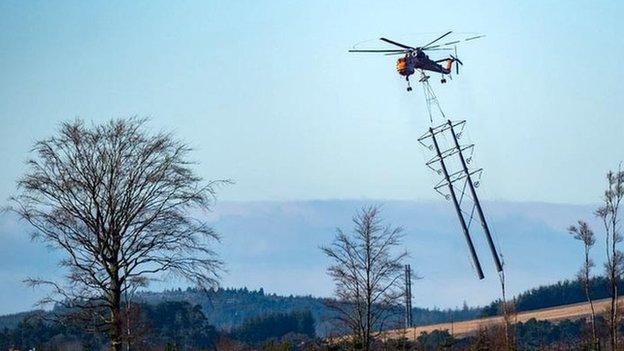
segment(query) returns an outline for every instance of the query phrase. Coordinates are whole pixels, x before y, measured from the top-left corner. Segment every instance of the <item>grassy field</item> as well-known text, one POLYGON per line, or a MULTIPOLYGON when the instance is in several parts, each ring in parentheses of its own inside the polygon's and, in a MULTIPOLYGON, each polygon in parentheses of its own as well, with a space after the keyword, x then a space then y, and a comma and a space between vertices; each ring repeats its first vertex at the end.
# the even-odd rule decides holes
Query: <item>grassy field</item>
MULTIPOLYGON (((498 316, 451 323, 444 323, 410 328, 406 330, 395 330, 384 333, 384 337, 393 338, 397 338, 404 335, 410 339, 415 339, 423 332, 431 332, 435 330, 447 330, 456 337, 463 337, 475 334, 481 327, 485 327, 503 323, 502 317, 498 316)), ((533 318, 539 320, 558 321, 568 319, 576 319, 588 316, 592 313, 588 302, 575 304, 517 313, 514 317, 514 322, 525 322, 533 318)), ((609 304, 610 299, 604 299, 593 302, 597 314, 601 313, 606 309, 609 304)), ((620 302, 624 301, 623 297, 620 302)))

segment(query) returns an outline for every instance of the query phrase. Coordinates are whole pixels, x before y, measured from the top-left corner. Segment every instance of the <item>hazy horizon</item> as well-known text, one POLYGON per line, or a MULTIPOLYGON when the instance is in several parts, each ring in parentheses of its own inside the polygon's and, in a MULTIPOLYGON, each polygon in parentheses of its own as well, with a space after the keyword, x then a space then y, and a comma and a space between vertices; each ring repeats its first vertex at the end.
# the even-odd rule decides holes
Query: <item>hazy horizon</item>
MULTIPOLYGON (((219 201, 212 212, 206 214, 207 221, 223 236, 223 243, 215 247, 225 260, 227 272, 222 282, 223 286, 257 288, 262 287, 266 293, 323 296, 332 295, 333 283, 325 272, 328 263, 318 247, 330 243, 337 227, 347 230, 351 229, 351 217, 362 205, 381 204, 383 218, 388 222, 405 228, 405 248, 413 253, 407 261, 425 279, 414 281, 414 306, 443 308, 459 306, 465 301, 470 305, 483 305, 498 297, 499 291, 497 276, 488 250, 478 227, 473 227, 473 235, 486 276, 485 280, 479 282, 472 268, 465 243, 450 203, 445 201, 427 201, 342 199, 344 200, 316 200, 260 202, 252 201, 219 201)), ((510 293, 515 294, 536 286, 574 277, 582 252, 582 246, 566 232, 566 227, 579 219, 588 220, 600 232, 593 216, 594 205, 570 205, 523 202, 485 201, 485 205, 498 248, 508 262, 508 286, 510 293), (551 245, 559 245, 559 250, 552 252, 551 245)), ((49 252, 41 242, 30 242, 24 226, 11 221, 6 216, 0 216, 0 232, 7 245, 0 247, 0 277, 5 283, 0 288, 0 314, 29 310, 40 294, 20 283, 25 278, 31 276, 60 274, 55 265, 58 253, 49 252)), ((150 290, 188 286, 178 279, 165 282, 152 284, 150 290)), ((602 262, 601 239, 593 253, 597 263, 602 262)))

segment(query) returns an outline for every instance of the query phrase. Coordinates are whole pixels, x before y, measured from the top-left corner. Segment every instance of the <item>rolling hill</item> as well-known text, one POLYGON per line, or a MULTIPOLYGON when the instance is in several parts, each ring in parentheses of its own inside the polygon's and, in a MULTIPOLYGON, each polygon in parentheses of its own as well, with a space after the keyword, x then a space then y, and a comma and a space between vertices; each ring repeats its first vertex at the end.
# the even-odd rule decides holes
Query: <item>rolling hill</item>
MULTIPOLYGON (((496 316, 463 321, 442 323, 429 325, 419 326, 407 329, 407 331, 399 330, 388 331, 382 334, 389 338, 399 338, 405 335, 411 339, 415 339, 422 333, 430 333, 435 330, 443 331, 446 330, 454 336, 458 338, 474 335, 480 328, 503 324, 503 319, 501 316, 496 316)), ((516 314, 513 318, 514 322, 526 322, 532 319, 554 322, 558 322, 564 320, 573 320, 588 317, 591 313, 590 304, 585 302, 554 307, 522 312, 516 314)), ((610 303, 610 299, 604 299, 593 302, 597 313, 604 311, 610 303)), ((619 299, 624 302, 624 297, 619 299)))
MULTIPOLYGON (((382 205, 382 214, 388 223, 403 226, 405 235, 404 246, 411 254, 408 262, 422 279, 413 283, 414 306, 453 308, 461 306, 464 302, 472 306, 486 305, 499 296, 498 280, 483 237, 478 230, 474 232, 475 241, 487 278, 479 282, 471 266, 466 246, 450 203, 440 201, 338 200, 319 200, 315 201, 249 202, 218 202, 212 212, 206 213, 207 219, 224 238, 218 248, 227 270, 223 277, 223 286, 247 286, 251 291, 263 288, 266 294, 314 296, 323 297, 332 295, 332 282, 325 272, 328 262, 318 247, 330 243, 337 227, 349 230, 353 213, 362 206, 375 204, 382 205)), ((543 285, 571 277, 576 273, 583 249, 564 229, 579 218, 591 220, 594 206, 519 202, 488 201, 483 203, 498 245, 505 258, 510 294, 516 294, 535 286, 543 285)), ((29 229, 5 213, 0 218, 0 232, 4 244, 0 249, 0 279, 4 282, 0 287, 0 314, 15 313, 31 309, 34 303, 45 292, 26 288, 21 281, 28 277, 46 277, 61 276, 62 272, 56 264, 60 254, 47 249, 44 244, 30 242, 29 229)), ((166 276, 160 281, 151 285, 149 290, 156 291, 181 287, 185 288, 184 282, 166 276)), ((598 267, 601 263, 602 240, 598 240, 594 259, 598 267)))

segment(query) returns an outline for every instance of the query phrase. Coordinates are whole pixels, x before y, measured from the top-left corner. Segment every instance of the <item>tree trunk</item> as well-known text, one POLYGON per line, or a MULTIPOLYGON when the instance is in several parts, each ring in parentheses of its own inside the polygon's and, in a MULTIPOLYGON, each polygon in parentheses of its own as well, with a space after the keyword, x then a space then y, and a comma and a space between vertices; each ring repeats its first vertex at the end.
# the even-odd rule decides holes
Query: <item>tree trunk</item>
POLYGON ((609 324, 611 350, 616 350, 615 347, 615 328, 614 323, 615 325, 614 314, 615 305, 614 292, 613 286, 612 284, 611 295, 610 315, 609 318, 610 326, 609 324))
POLYGON ((618 295, 617 278, 618 280, 617 271, 617 263, 616 249, 615 242, 615 236, 612 241, 612 249, 611 276, 611 317, 610 315, 611 323, 610 327, 611 331, 611 347, 613 351, 617 350, 618 344, 618 295))
POLYGON ((585 249, 585 267, 584 271, 585 275, 584 279, 585 291, 587 299, 590 305, 591 311, 591 316, 592 338, 592 344, 591 349, 595 350, 597 346, 597 340, 595 320, 595 310, 594 306, 593 301, 590 294, 590 274, 589 276, 590 269, 589 248, 586 244, 585 249))
POLYGON ((506 283, 505 270, 501 271, 499 276, 501 285, 502 300, 501 304, 504 322, 504 338, 505 346, 507 351, 515 350, 514 344, 512 340, 511 329, 511 325, 510 306, 507 302, 506 297, 506 283))
POLYGON ((591 311, 591 315, 592 337, 592 341, 593 347, 595 347, 597 343, 596 327, 595 322, 595 310, 594 306, 593 301, 590 296, 589 283, 590 282, 586 281, 585 290, 588 301, 590 305, 591 311))
POLYGON ((110 336, 111 348, 112 351, 122 351, 122 324, 121 301, 121 289, 119 284, 114 280, 111 286, 110 307, 109 305, 110 310, 111 322, 109 336, 110 336))
POLYGON ((614 342, 614 350, 618 350, 618 339, 619 317, 618 294, 618 290, 617 281, 619 277, 615 274, 614 281, 614 297, 613 301, 614 309, 613 315, 614 323, 614 338, 613 336, 614 342))
MULTIPOLYGON (((617 344, 617 317, 616 313, 617 305, 617 289, 615 279, 615 273, 612 266, 609 273, 610 283, 611 297, 609 313, 609 330, 610 342, 611 350, 616 350, 617 344)), ((613 259, 610 263, 613 264, 613 259)))
POLYGON ((617 239, 618 233, 617 206, 614 206, 612 217, 611 219, 612 223, 612 244, 613 264, 612 268, 613 276, 612 286, 613 292, 612 304, 613 312, 613 319, 614 323, 613 328, 613 350, 617 350, 618 346, 618 329, 619 325, 618 306, 618 288, 619 270, 620 258, 619 258, 616 245, 618 241, 617 239))
POLYGON ((369 351, 371 344, 371 335, 373 326, 371 325, 372 313, 371 315, 372 301, 371 272, 371 234, 367 230, 366 235, 366 297, 366 325, 365 346, 364 350, 369 351))

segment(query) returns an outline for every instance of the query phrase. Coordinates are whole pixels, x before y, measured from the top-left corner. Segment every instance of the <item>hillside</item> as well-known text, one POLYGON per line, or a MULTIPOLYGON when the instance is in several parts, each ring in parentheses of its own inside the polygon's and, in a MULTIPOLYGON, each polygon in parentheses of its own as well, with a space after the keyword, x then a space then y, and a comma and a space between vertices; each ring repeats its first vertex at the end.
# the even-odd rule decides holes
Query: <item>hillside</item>
MULTIPOLYGON (((520 312, 573 304, 587 301, 585 290, 578 280, 564 280, 552 284, 544 285, 523 292, 515 296, 515 310, 520 312)), ((591 277, 590 286, 590 295, 594 301, 609 297, 609 284, 607 279, 601 276, 591 277)), ((496 300, 483 308, 482 317, 496 316, 500 310, 500 301, 496 300)), ((620 281, 619 286, 623 283, 620 281)))
MULTIPOLYGON (((201 306, 209 323, 221 330, 231 330, 249 319, 272 313, 285 313, 295 311, 310 311, 316 322, 316 334, 323 336, 329 334, 329 330, 333 328, 329 323, 334 314, 325 304, 326 299, 309 296, 281 296, 274 294, 266 294, 263 289, 256 290, 240 289, 220 289, 207 293, 190 288, 185 290, 180 289, 168 290, 161 292, 143 292, 138 295, 137 300, 151 304, 155 304, 166 301, 182 301, 201 306)), ((464 320, 474 318, 482 314, 482 309, 465 307, 458 309, 449 309, 445 310, 421 308, 413 308, 413 319, 416 324, 422 325, 443 322, 451 320, 464 320)), ((400 311, 396 320, 402 320, 400 311)))
MULTIPOLYGON (((222 286, 246 287, 257 290, 264 286, 266 292, 284 296, 295 295, 332 296, 332 282, 325 272, 328 262, 318 247, 330 243, 337 227, 350 229, 353 212, 364 205, 381 204, 383 217, 390 223, 402 226, 405 230, 404 246, 411 254, 409 262, 422 279, 414 282, 414 305, 447 308, 460 307, 464 301, 470 306, 485 305, 496 299, 499 294, 498 280, 482 233, 475 231, 474 237, 486 274, 485 281, 479 281, 472 270, 466 246, 450 203, 442 201, 396 201, 371 199, 364 200, 283 201, 265 202, 218 202, 212 212, 206 214, 210 223, 223 237, 222 244, 216 247, 226 265, 227 273, 223 277, 222 286)), ((510 294, 517 294, 531 287, 547 284, 573 276, 577 271, 582 252, 580 245, 568 235, 565 229, 579 218, 592 219, 593 206, 583 206, 520 202, 487 201, 484 205, 506 262, 510 294)), ((0 277, 4 283, 0 288, 0 296, 6 303, 2 314, 28 310, 44 292, 27 288, 22 282, 26 277, 52 277, 62 275, 55 263, 60 255, 47 249, 43 244, 31 242, 28 228, 7 214, 0 214, 0 236, 4 236, 6 245, 0 248, 0 277)), ((150 286, 151 291, 182 287, 183 282, 165 279, 150 286)), ((603 243, 599 241, 594 251, 596 265, 602 263, 603 243)))
MULTIPOLYGON (((287 313, 295 311, 310 311, 315 319, 316 332, 320 337, 329 334, 330 327, 329 322, 333 316, 333 312, 326 307, 324 298, 308 296, 282 296, 274 294, 266 294, 263 289, 255 290, 250 290, 246 288, 234 289, 220 289, 206 293, 195 289, 189 288, 185 289, 173 289, 160 292, 140 292, 135 299, 139 302, 155 305, 165 302, 178 301, 187 302, 194 306, 199 305, 204 313, 209 324, 223 331, 229 331, 240 326, 245 322, 253 318, 276 313, 287 313)), ((470 308, 465 306, 460 309, 449 309, 443 310, 437 309, 417 308, 413 309, 414 322, 419 325, 445 322, 451 320, 465 320, 477 317, 483 313, 482 308, 470 308)), ((0 328, 13 328, 22 320, 31 314, 31 311, 22 313, 0 316, 0 328)), ((402 319, 400 310, 396 322, 402 319)))
MULTIPOLYGON (((154 305, 169 301, 182 301, 201 306, 209 324, 220 330, 228 331, 239 326, 249 319, 273 313, 286 313, 296 311, 310 311, 316 322, 316 331, 319 336, 328 335, 330 327, 328 323, 334 313, 326 307, 324 298, 309 296, 282 296, 275 294, 267 294, 263 289, 251 290, 246 288, 232 289, 220 289, 206 293, 195 289, 171 289, 160 292, 141 291, 137 296, 138 301, 154 305)), ((585 300, 584 292, 576 281, 566 280, 530 289, 516 296, 517 310, 521 312, 574 304, 585 300)), ((498 311, 498 300, 484 307, 469 307, 465 304, 462 308, 441 310, 417 307, 413 309, 413 320, 415 325, 431 327, 430 325, 452 321, 458 322, 483 317, 480 321, 489 321, 488 317, 495 316, 498 311)), ((607 297, 606 280, 601 277, 595 277, 592 281, 592 294, 595 300, 607 297)), ((29 313, 0 316, 0 328, 12 328, 29 313)), ((402 310, 398 308, 398 320, 402 318, 402 310)))
MULTIPOLYGON (((446 330, 457 338, 473 335, 481 328, 503 323, 503 319, 500 315, 495 317, 490 317, 450 323, 442 323, 416 327, 408 329, 406 334, 401 330, 389 331, 383 334, 390 338, 399 338, 403 335, 407 335, 410 339, 415 339, 424 332, 429 333, 436 330, 441 331, 446 330)), ((572 320, 586 317, 590 315, 591 311, 589 303, 585 302, 555 307, 541 309, 517 313, 513 322, 520 322, 524 323, 532 319, 554 322, 565 320, 572 320)), ((594 306, 597 312, 604 311, 610 303, 610 299, 603 299, 594 302, 594 306)), ((624 297, 619 299, 624 302, 624 297)))
MULTIPOLYGON (((334 313, 325 306, 325 299, 309 296, 283 296, 265 293, 263 289, 251 290, 246 288, 234 289, 220 289, 208 292, 190 289, 172 289, 159 292, 140 292, 137 296, 138 301, 152 306, 165 305, 173 301, 189 302, 189 306, 199 305, 206 319, 206 325, 210 325, 221 331, 232 331, 252 319, 278 313, 285 313, 310 311, 315 323, 315 331, 318 336, 325 337, 336 333, 335 327, 329 323, 334 313)), ((571 281, 561 281, 556 283, 531 289, 517 296, 518 307, 521 311, 517 316, 516 322, 525 322, 533 318, 540 320, 555 321, 586 316, 589 310, 587 303, 571 303, 585 300, 577 282, 571 281), (540 309, 531 306, 549 307, 540 309)), ((413 321, 418 327, 410 329, 408 334, 412 338, 416 338, 423 332, 430 332, 434 330, 447 330, 457 337, 469 336, 481 327, 501 323, 501 318, 489 316, 497 307, 498 303, 494 302, 484 308, 470 308, 466 306, 460 309, 445 310, 418 308, 413 308, 413 321)), ((11 329, 31 313, 24 313, 0 316, 0 330, 6 328, 11 329)), ((594 296, 599 297, 607 296, 604 287, 604 278, 596 277, 592 282, 594 286, 594 296)), ((402 309, 398 306, 396 325, 402 325, 402 309)), ((597 304, 599 311, 607 300, 600 300, 597 304)), ((394 337, 399 333, 390 331, 387 336, 394 337)))

